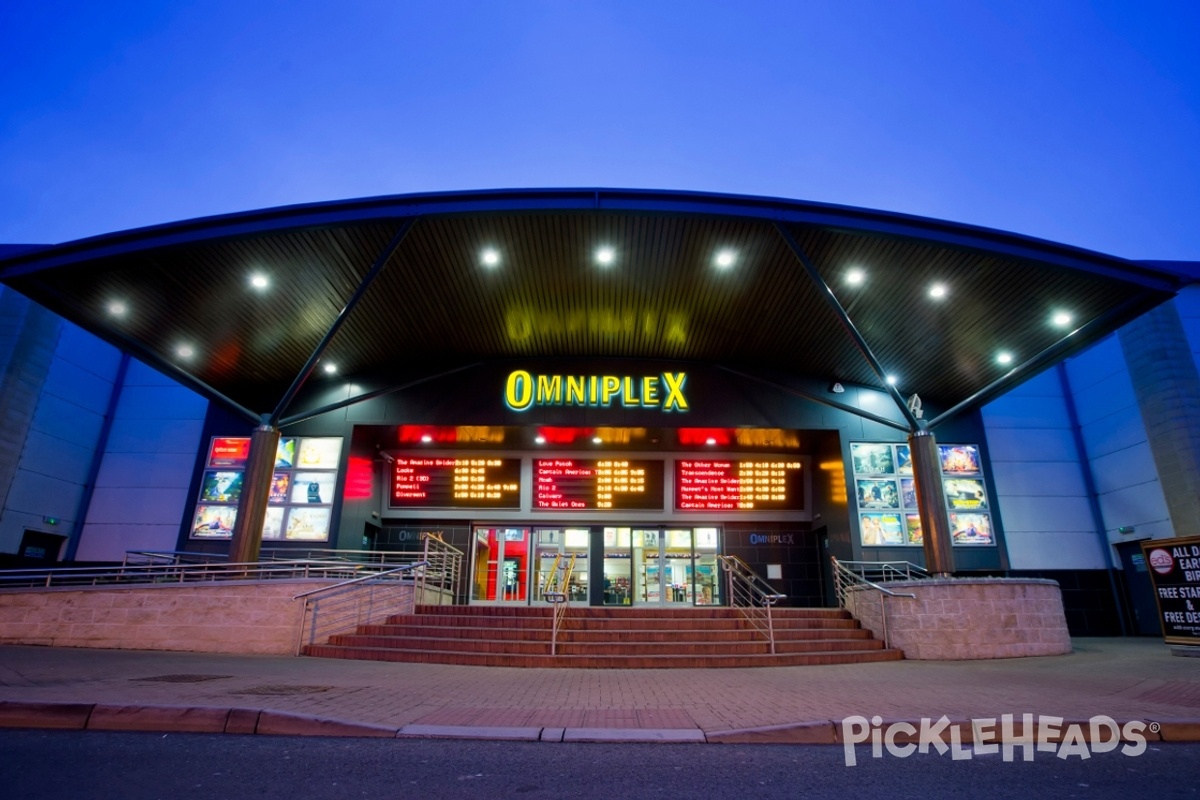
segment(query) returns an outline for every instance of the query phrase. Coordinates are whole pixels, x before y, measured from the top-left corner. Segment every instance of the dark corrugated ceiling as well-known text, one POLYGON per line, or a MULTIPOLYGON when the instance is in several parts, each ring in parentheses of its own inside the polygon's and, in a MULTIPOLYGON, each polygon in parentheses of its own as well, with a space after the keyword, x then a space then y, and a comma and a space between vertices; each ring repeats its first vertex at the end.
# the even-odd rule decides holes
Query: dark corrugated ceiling
POLYGON ((750 198, 666 193, 553 191, 402 197, 273 210, 118 234, 0 259, 0 276, 8 285, 156 365, 174 366, 210 390, 260 414, 272 411, 406 217, 419 218, 333 340, 325 357, 344 375, 371 376, 377 384, 389 375, 433 373, 458 364, 501 358, 588 357, 678 359, 879 386, 880 382, 775 224, 784 225, 902 391, 948 407, 971 396, 1012 369, 995 361, 1000 350, 1014 355, 1014 365, 1052 347, 1070 331, 1095 321, 1067 345, 1080 346, 1171 295, 1170 276, 1119 260, 997 232, 868 211, 750 198), (1051 315, 1061 309, 1074 317, 1067 327, 1052 326, 1051 315), (610 266, 597 264, 596 249, 607 246, 615 253, 610 266), (254 272, 267 276, 271 285, 261 292, 248 284, 254 272), (721 269, 714 259, 724 249, 735 255, 731 266, 721 269), (948 292, 940 301, 928 296, 930 285, 941 282, 948 292), (494 248, 500 260, 490 267, 480 260, 485 248, 494 248), (866 275, 858 287, 846 282, 852 268, 866 275), (109 313, 112 303, 124 304, 124 315, 109 313), (185 359, 177 351, 185 343, 195 352, 185 359))

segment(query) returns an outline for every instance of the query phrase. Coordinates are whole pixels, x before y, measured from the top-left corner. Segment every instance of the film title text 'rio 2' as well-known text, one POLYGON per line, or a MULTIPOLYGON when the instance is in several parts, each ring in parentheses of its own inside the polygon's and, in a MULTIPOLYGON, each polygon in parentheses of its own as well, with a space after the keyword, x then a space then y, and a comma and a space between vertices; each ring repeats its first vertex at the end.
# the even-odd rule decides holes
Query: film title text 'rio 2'
POLYGON ((690 408, 684 392, 687 378, 686 372, 665 372, 658 375, 641 377, 606 375, 534 375, 524 370, 515 370, 508 375, 505 386, 505 404, 514 411, 524 411, 536 406, 569 406, 608 407, 616 403, 627 408, 657 408, 664 412, 685 412, 690 408))

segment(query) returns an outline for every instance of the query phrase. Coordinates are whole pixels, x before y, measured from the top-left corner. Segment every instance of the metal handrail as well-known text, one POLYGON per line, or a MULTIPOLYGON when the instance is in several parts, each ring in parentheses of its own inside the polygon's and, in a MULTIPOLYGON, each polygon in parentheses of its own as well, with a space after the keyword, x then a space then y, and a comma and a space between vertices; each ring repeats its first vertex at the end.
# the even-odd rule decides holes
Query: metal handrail
POLYGON ((440 533, 426 532, 422 534, 423 544, 423 559, 429 564, 417 577, 419 599, 423 603, 428 604, 427 589, 436 588, 439 606, 449 598, 449 604, 458 604, 462 599, 459 594, 462 561, 464 555, 461 550, 445 542, 440 533))
POLYGON ((64 567, 6 570, 0 571, 0 588, 51 588, 55 587, 174 583, 314 578, 340 578, 370 570, 369 565, 313 560, 298 560, 287 562, 258 562, 179 564, 119 565, 100 567, 64 567))
POLYGON ((414 613, 417 589, 415 576, 409 580, 407 573, 417 570, 418 576, 430 563, 423 560, 384 571, 362 576, 297 594, 291 599, 304 601, 301 611, 295 652, 298 656, 304 648, 306 631, 309 645, 314 644, 318 638, 326 639, 331 636, 385 619, 395 614, 414 613))
POLYGON ((730 606, 739 609, 745 618, 765 636, 768 642, 771 654, 775 654, 776 649, 771 608, 779 601, 786 599, 786 595, 778 593, 743 560, 736 556, 723 555, 716 557, 727 578, 727 594, 730 606))
POLYGON ((298 558, 314 558, 333 561, 345 561, 357 563, 399 564, 408 562, 415 556, 414 552, 395 551, 335 549, 325 548, 302 548, 278 546, 265 546, 261 549, 260 560, 264 561, 275 560, 294 560, 298 558))
POLYGON ((570 603, 570 583, 577 556, 574 552, 566 564, 562 564, 562 554, 557 554, 545 581, 543 587, 543 599, 553 604, 550 652, 552 656, 556 655, 557 636, 570 603))
MULTIPOLYGON (((831 556, 834 577, 835 593, 840 607, 845 608, 847 592, 853 588, 865 588, 880 592, 881 636, 885 647, 889 647, 886 602, 886 597, 899 597, 915 599, 916 595, 911 593, 895 592, 868 579, 864 573, 855 571, 849 565, 877 567, 895 564, 903 564, 914 568, 912 572, 896 570, 897 574, 914 574, 918 571, 928 577, 923 569, 907 562, 867 562, 839 561, 835 556, 831 556)), ((903 578, 908 581, 914 578, 903 578)), ((887 570, 882 571, 887 575, 887 570)))
POLYGON ((926 579, 931 576, 922 566, 906 561, 839 561, 835 559, 836 563, 843 565, 852 572, 856 573, 869 580, 873 579, 882 581, 893 580, 913 580, 926 579))
POLYGON ((144 565, 196 563, 228 562, 228 554, 198 552, 194 551, 168 551, 130 550, 125 553, 123 564, 127 566, 144 565))

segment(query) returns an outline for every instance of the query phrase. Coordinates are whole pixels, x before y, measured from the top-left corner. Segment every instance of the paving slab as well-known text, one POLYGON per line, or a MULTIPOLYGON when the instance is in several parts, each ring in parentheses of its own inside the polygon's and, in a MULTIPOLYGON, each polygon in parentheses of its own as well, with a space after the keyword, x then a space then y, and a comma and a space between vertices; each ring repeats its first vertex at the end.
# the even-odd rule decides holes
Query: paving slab
POLYGON ((500 668, 286 657, 0 645, 0 727, 87 728, 96 707, 141 708, 140 712, 103 711, 96 723, 164 725, 173 713, 180 730, 204 727, 224 715, 223 730, 231 733, 388 736, 415 724, 466 728, 479 739, 517 728, 542 741, 571 740, 583 731, 647 731, 681 731, 713 741, 820 742, 848 716, 910 722, 945 717, 965 723, 968 737, 979 720, 1028 714, 1085 723, 1097 715, 1162 725, 1152 733, 1167 741, 1200 741, 1200 677, 1194 659, 1174 657, 1160 639, 1074 639, 1074 652, 1062 656, 981 661, 903 661, 863 664, 773 668, 608 670, 500 668), (162 707, 201 710, 189 713, 150 711, 162 707))

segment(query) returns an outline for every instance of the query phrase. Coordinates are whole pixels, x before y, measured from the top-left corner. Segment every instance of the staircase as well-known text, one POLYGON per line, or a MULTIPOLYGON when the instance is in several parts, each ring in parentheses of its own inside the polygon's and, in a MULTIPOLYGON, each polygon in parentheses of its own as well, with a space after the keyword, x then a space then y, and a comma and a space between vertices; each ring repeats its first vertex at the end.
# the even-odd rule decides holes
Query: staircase
POLYGON ((326 644, 305 645, 302 652, 311 656, 371 660, 518 667, 632 668, 708 668, 845 664, 902 659, 901 651, 886 648, 843 609, 774 608, 775 654, 771 654, 764 636, 734 608, 637 609, 633 608, 572 607, 559 633, 556 655, 551 655, 551 609, 547 607, 419 606, 414 614, 392 616, 385 624, 362 625, 353 633, 332 636, 326 644))

